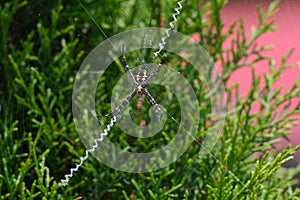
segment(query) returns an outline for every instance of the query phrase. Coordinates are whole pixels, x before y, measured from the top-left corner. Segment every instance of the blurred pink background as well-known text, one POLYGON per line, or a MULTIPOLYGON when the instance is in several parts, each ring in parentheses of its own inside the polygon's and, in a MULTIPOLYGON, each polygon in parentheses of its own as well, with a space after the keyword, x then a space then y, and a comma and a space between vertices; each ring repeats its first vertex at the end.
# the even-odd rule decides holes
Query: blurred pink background
MULTIPOLYGON (((259 39, 259 44, 270 45, 274 46, 273 50, 265 52, 265 54, 275 59, 276 63, 279 63, 282 56, 286 55, 289 50, 294 46, 296 49, 288 61, 288 64, 292 64, 293 68, 283 73, 280 81, 278 87, 284 86, 284 90, 288 90, 294 82, 298 79, 300 74, 296 65, 297 62, 300 63, 300 0, 282 0, 279 4, 279 9, 277 13, 270 18, 275 20, 275 26, 279 26, 279 30, 276 32, 269 33, 259 39)), ((230 0, 228 5, 226 5, 222 13, 222 17, 225 22, 225 29, 236 20, 242 17, 245 22, 246 33, 250 33, 251 26, 258 24, 258 16, 256 6, 258 4, 262 5, 263 11, 266 11, 271 1, 269 0, 230 0)), ((239 94, 246 95, 250 87, 251 79, 250 70, 246 68, 240 70, 236 73, 233 76, 229 81, 229 85, 235 83, 239 83, 241 89, 239 94)), ((294 128, 290 137, 290 142, 282 139, 282 143, 278 146, 284 147, 289 143, 295 146, 300 143, 300 124, 294 128)), ((257 67, 257 73, 261 74, 267 71, 268 67, 265 63, 259 63, 257 67)), ((298 151, 295 160, 298 164, 300 161, 300 151, 298 151)), ((294 101, 294 106, 299 100, 299 98, 294 101)), ((299 118, 300 123, 300 115, 299 118)))

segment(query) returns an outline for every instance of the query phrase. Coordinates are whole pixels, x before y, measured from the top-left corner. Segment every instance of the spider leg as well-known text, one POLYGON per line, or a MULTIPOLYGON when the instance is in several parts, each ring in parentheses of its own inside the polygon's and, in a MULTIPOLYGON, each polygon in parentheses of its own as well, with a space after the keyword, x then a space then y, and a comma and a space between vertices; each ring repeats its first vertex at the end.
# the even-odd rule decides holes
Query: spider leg
POLYGON ((145 94, 145 95, 149 101, 151 105, 152 106, 158 105, 157 104, 155 100, 151 95, 147 89, 148 88, 142 88, 142 93, 145 94))
POLYGON ((158 76, 159 72, 160 72, 161 68, 165 62, 166 60, 166 52, 164 49, 164 53, 160 63, 159 64, 156 70, 154 70, 154 71, 147 79, 144 83, 144 85, 148 84, 149 83, 158 76))
POLYGON ((105 115, 106 116, 112 115, 115 116, 119 114, 129 102, 136 94, 137 93, 137 89, 134 89, 121 104, 117 107, 111 112, 105 115))
POLYGON ((135 79, 134 76, 129 68, 129 66, 127 62, 126 57, 124 53, 124 44, 123 46, 123 51, 122 49, 123 53, 122 58, 122 63, 125 70, 132 82, 136 85, 138 84, 135 79))
POLYGON ((160 121, 164 114, 162 110, 158 105, 155 100, 151 95, 147 89, 148 88, 143 88, 142 91, 143 95, 144 93, 145 95, 149 101, 152 107, 154 107, 155 111, 155 114, 158 120, 159 121, 160 121))

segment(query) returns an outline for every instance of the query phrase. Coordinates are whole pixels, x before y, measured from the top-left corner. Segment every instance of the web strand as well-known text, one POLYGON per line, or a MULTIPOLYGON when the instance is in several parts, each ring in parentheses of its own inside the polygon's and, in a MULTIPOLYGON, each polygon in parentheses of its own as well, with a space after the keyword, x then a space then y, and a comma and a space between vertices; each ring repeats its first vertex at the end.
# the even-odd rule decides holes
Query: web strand
POLYGON ((88 11, 81 2, 80 0, 77 0, 79 4, 87 14, 93 22, 104 36, 117 51, 118 49, 112 42, 101 27, 99 25, 94 18, 88 11))
POLYGON ((182 3, 186 0, 182 0, 177 2, 178 6, 179 7, 175 8, 175 12, 172 15, 173 19, 174 20, 169 23, 170 28, 166 30, 166 36, 164 37, 162 37, 161 42, 159 44, 159 50, 155 52, 154 53, 154 57, 157 57, 158 55, 163 49, 166 45, 166 41, 170 36, 170 31, 174 30, 175 26, 175 22, 177 22, 177 16, 179 15, 182 8, 182 3))
POLYGON ((70 169, 70 173, 65 175, 65 179, 62 179, 59 184, 59 186, 66 186, 68 183, 70 178, 72 178, 75 172, 77 172, 82 165, 83 165, 84 161, 88 159, 89 155, 89 153, 91 153, 95 152, 96 148, 99 146, 98 142, 102 142, 103 141, 105 136, 107 136, 113 126, 115 125, 117 118, 115 115, 110 121, 110 122, 104 130, 100 135, 98 138, 94 139, 94 144, 92 147, 92 148, 86 150, 85 152, 85 156, 80 157, 80 163, 74 164, 77 166, 75 167, 70 169))

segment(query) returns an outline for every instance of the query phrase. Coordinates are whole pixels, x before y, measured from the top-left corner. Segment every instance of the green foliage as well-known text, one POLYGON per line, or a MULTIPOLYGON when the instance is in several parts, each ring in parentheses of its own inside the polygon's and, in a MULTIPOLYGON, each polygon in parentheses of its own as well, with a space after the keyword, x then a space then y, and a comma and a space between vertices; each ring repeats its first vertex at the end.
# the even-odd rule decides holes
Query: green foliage
MULTIPOLYGON (((211 107, 205 86, 197 79, 191 66, 180 68, 182 60, 170 54, 167 60, 189 80, 196 92, 200 105, 201 120, 196 140, 180 159, 165 168, 155 172, 142 174, 130 174, 111 169, 91 157, 71 180, 67 187, 61 188, 56 184, 80 158, 84 154, 85 148, 78 137, 72 117, 72 89, 76 73, 86 53, 105 39, 91 18, 84 11, 83 6, 108 36, 136 27, 160 26, 162 19, 166 22, 172 20, 171 14, 177 5, 170 1, 123 1, 115 0, 71 2, 59 0, 55 2, 43 1, 15 1, 0 4, 1 31, 0 64, 1 79, 0 92, 1 110, 0 127, 0 185, 1 199, 73 199, 79 196, 89 199, 299 199, 300 189, 291 189, 298 182, 293 178, 300 168, 286 169, 281 166, 291 159, 300 146, 293 148, 287 147, 279 154, 274 145, 282 137, 287 137, 291 129, 297 121, 294 114, 299 114, 299 102, 295 109, 290 108, 292 99, 300 96, 300 78, 286 94, 280 89, 273 89, 284 70, 288 69, 287 61, 292 51, 282 58, 282 62, 277 65, 263 54, 269 47, 257 45, 257 39, 266 33, 276 31, 275 23, 268 18, 276 12, 278 1, 273 1, 265 12, 258 6, 259 24, 246 36, 243 19, 239 19, 225 32, 220 13, 227 0, 202 1, 199 8, 199 1, 189 1, 184 4, 184 9, 177 22, 177 30, 188 35, 195 33, 200 35, 200 45, 205 47, 214 61, 220 61, 223 67, 223 79, 226 83, 234 71, 247 66, 252 70, 252 87, 244 99, 240 97, 237 85, 227 89, 228 101, 228 111, 222 135, 217 144, 206 156, 199 157, 200 146, 198 142, 207 134, 211 107), (269 73, 262 76, 256 76, 255 70, 257 63, 266 60, 269 64, 269 73), (224 43, 230 39, 231 47, 225 50, 224 43), (258 107, 258 112, 252 111, 254 106, 258 107)), ((171 140, 176 132, 176 123, 169 121, 161 134, 152 139, 135 141, 146 153, 171 140)), ((112 81, 121 70, 107 71, 107 79, 99 82, 97 90, 97 100, 101 107, 98 111, 103 114, 109 112, 108 100, 113 90, 103 83, 112 81)), ((132 144, 130 138, 116 127, 109 136, 119 147, 126 148, 132 144)), ((164 104, 164 99, 169 98, 164 89, 150 85, 150 89, 158 95, 158 101, 164 104)), ((166 105, 175 118, 180 116, 178 101, 174 100, 166 105)), ((141 115, 136 118, 138 124, 145 116, 141 115)), ((137 60, 128 56, 131 63, 137 60)), ((129 105, 134 106, 136 102, 129 105)))

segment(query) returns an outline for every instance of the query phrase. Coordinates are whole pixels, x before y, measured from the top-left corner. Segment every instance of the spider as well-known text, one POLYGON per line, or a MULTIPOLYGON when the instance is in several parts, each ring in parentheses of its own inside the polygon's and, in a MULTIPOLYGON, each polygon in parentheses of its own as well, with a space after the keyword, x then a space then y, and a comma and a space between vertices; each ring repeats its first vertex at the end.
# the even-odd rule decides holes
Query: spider
MULTIPOLYGON (((124 47, 123 45, 122 64, 123 66, 130 79, 135 86, 133 90, 122 103, 111 112, 105 115, 106 116, 112 115, 114 116, 118 115, 131 100, 136 94, 141 95, 145 95, 152 107, 156 106, 157 106, 157 104, 155 100, 151 95, 147 89, 147 85, 154 79, 157 77, 160 71, 162 66, 165 62, 166 58, 166 52, 165 50, 162 58, 161 61, 158 66, 153 72, 153 73, 148 75, 146 70, 144 69, 139 72, 135 78, 129 67, 129 66, 127 62, 126 57, 124 53, 124 47)), ((157 115, 159 111, 162 112, 160 108, 156 107, 155 111, 157 115)), ((160 120, 160 117, 158 117, 158 120, 160 120)))

